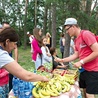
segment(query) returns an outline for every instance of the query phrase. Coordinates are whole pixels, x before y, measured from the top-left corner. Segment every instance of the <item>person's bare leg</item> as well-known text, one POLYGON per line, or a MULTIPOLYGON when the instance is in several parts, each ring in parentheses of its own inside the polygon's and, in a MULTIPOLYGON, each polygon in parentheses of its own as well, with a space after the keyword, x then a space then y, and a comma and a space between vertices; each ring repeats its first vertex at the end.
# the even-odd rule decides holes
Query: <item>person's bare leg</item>
POLYGON ((86 93, 86 98, 95 98, 94 94, 90 94, 86 93))
POLYGON ((86 96, 86 89, 83 89, 83 92, 84 98, 88 98, 86 96))

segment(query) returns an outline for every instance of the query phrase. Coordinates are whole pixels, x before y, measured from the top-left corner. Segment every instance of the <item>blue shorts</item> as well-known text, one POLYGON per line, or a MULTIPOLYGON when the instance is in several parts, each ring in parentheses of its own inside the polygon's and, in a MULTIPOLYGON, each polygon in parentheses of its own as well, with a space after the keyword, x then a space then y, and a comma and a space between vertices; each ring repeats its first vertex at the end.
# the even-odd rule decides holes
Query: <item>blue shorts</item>
POLYGON ((91 94, 98 94, 98 72, 90 71, 83 71, 81 74, 80 72, 79 83, 80 88, 86 88, 86 93, 91 94))
POLYGON ((8 85, 0 86, 0 98, 8 98, 9 89, 9 85, 7 84, 8 85))

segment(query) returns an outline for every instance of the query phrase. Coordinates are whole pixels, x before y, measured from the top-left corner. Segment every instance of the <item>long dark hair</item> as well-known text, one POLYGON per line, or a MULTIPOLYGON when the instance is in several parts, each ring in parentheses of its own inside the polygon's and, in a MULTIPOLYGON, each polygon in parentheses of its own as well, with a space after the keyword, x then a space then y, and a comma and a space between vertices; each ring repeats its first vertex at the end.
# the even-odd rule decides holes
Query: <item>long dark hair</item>
POLYGON ((37 40, 40 47, 42 46, 42 42, 41 37, 39 34, 39 31, 42 29, 38 28, 34 28, 33 30, 33 34, 36 40, 37 40))

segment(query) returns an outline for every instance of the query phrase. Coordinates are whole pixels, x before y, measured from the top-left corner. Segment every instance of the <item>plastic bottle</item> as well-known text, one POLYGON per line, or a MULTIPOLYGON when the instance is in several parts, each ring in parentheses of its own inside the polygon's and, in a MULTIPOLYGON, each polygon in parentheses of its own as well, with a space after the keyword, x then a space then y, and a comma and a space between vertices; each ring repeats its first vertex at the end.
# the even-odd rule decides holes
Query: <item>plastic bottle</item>
POLYGON ((18 77, 17 79, 14 75, 12 83, 13 87, 13 92, 15 97, 18 98, 19 93, 18 90, 18 81, 19 83, 18 77))
POLYGON ((19 84, 19 98, 25 98, 24 91, 24 81, 20 79, 19 84))
POLYGON ((81 93, 77 98, 82 98, 82 97, 81 93))
POLYGON ((25 93, 25 98, 32 98, 32 91, 31 93, 32 89, 31 91, 31 86, 30 82, 25 82, 25 91, 24 89, 25 93))
POLYGON ((34 87, 33 83, 29 82, 30 94, 30 98, 32 98, 33 94, 32 96, 32 90, 34 87))
POLYGON ((24 91, 25 95, 25 98, 29 98, 30 91, 29 90, 28 82, 25 82, 25 87, 24 91))
POLYGON ((34 70, 34 74, 35 73, 38 71, 34 70))

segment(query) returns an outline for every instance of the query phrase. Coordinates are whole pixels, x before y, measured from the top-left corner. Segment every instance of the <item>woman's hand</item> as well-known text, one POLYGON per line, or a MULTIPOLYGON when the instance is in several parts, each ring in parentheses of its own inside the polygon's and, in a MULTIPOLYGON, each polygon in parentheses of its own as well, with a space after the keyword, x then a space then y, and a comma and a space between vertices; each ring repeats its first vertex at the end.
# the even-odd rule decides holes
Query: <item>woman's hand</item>
POLYGON ((48 82, 50 80, 46 77, 44 75, 42 81, 48 82))

